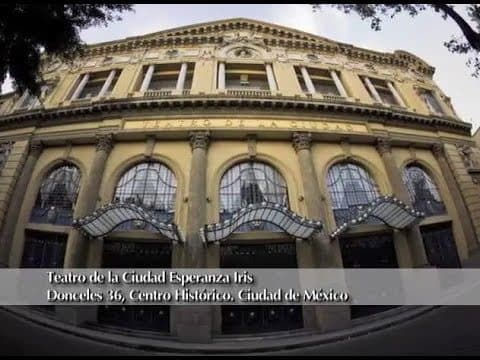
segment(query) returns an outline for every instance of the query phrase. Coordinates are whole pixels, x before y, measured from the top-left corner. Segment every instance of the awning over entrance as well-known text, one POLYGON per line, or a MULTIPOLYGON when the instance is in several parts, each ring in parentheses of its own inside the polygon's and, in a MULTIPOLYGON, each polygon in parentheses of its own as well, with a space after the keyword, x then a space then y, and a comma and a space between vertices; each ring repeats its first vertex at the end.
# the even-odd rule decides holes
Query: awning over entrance
POLYGON ((293 237, 304 239, 310 238, 314 234, 322 230, 323 224, 319 221, 315 221, 304 218, 293 212, 287 208, 277 204, 263 202, 256 204, 251 204, 239 210, 233 214, 231 218, 222 222, 214 224, 207 224, 204 228, 200 229, 203 242, 207 244, 224 240, 236 230, 245 224, 255 222, 273 224, 293 237))
POLYGON ((149 224, 160 234, 174 242, 184 243, 183 236, 176 225, 172 223, 165 223, 156 218, 155 215, 147 211, 141 207, 133 204, 121 203, 111 203, 96 210, 91 214, 73 221, 73 227, 78 229, 86 235, 95 238, 105 236, 114 230, 119 226, 125 222, 138 220, 149 224))
POLYGON ((364 211, 359 214, 356 218, 344 223, 329 235, 333 239, 337 237, 349 229, 348 228, 365 222, 370 218, 378 219, 388 226, 395 229, 400 230, 410 227, 425 217, 424 213, 415 210, 410 207, 395 197, 391 196, 382 196, 372 201, 370 205, 366 206, 364 211))

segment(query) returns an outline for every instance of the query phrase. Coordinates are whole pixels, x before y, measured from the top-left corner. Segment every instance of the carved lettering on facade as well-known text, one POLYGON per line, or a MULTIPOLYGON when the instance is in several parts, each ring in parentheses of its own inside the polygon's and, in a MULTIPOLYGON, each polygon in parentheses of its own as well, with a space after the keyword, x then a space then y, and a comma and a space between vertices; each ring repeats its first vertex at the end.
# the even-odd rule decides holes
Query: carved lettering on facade
POLYGON ((266 120, 244 119, 194 119, 190 120, 157 120, 127 121, 123 129, 213 129, 217 128, 220 129, 224 128, 231 129, 250 128, 255 129, 298 130, 326 132, 342 132, 367 133, 368 131, 365 125, 325 121, 320 120, 316 121, 310 120, 301 121, 297 120, 266 120))

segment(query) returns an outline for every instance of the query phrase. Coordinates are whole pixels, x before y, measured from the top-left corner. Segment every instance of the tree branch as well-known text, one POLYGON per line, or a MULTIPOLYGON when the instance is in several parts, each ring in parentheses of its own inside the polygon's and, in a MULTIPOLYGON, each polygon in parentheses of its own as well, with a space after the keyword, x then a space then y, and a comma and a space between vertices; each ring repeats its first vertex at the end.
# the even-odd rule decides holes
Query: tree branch
POLYGON ((480 51, 480 33, 478 33, 464 20, 462 16, 457 13, 452 7, 446 4, 432 4, 430 5, 436 9, 439 9, 443 11, 451 18, 455 21, 462 31, 468 42, 469 42, 473 49, 480 51))

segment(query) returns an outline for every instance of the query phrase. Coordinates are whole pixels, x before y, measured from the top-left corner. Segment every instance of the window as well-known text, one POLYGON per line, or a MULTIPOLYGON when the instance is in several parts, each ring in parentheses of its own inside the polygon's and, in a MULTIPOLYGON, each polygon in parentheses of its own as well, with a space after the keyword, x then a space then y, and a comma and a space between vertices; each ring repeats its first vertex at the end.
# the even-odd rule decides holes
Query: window
POLYGON ((295 71, 298 81, 303 92, 314 93, 319 93, 325 96, 347 96, 346 92, 336 71, 317 68, 303 68, 299 66, 295 66, 295 71))
POLYGON ((169 63, 163 64, 149 65, 144 67, 143 70, 142 82, 138 84, 139 91, 170 91, 174 90, 178 87, 182 90, 190 90, 192 83, 195 63, 169 63))
POLYGON ((437 99, 434 93, 430 90, 424 89, 420 89, 419 92, 420 97, 421 97, 427 106, 430 111, 431 112, 435 114, 441 115, 445 115, 441 105, 437 99))
POLYGON ((403 172, 403 181, 407 187, 412 205, 415 210, 423 212, 428 216, 444 214, 446 210, 435 184, 427 173, 422 168, 417 165, 408 165, 403 172))
MULTIPOLYGON (((220 220, 223 221, 230 218, 235 211, 254 203, 268 202, 275 203, 288 207, 288 202, 287 187, 285 181, 280 173, 271 166, 264 163, 251 161, 238 164, 226 171, 221 180, 220 187, 220 220)), ((277 228, 273 225, 269 224, 247 224, 246 227, 241 227, 239 231, 266 230, 273 230, 277 228)))
POLYGON ((40 96, 38 97, 32 94, 27 90, 22 95, 17 102, 15 106, 15 110, 28 110, 35 109, 41 107, 42 103, 47 97, 50 93, 54 86, 54 84, 46 84, 41 86, 40 92, 40 96))
POLYGON ((227 63, 225 66, 225 83, 226 89, 242 89, 265 90, 270 90, 265 65, 259 64, 237 64, 227 63))
POLYGON ((84 74, 80 76, 74 91, 72 95, 71 100, 83 99, 89 99, 97 97, 109 96, 111 93, 120 75, 121 71, 113 69, 113 70, 103 71, 91 73, 84 74))
POLYGON ((76 166, 68 164, 61 166, 50 172, 43 181, 30 217, 30 221, 37 223, 49 223, 61 225, 71 225, 72 222, 73 212, 78 193, 80 180, 80 172, 76 166))
MULTIPOLYGON (((175 210, 175 202, 177 185, 175 175, 169 168, 162 164, 157 162, 145 162, 137 165, 128 170, 121 178, 115 190, 114 198, 114 202, 132 203, 142 207, 151 212, 158 218, 165 222, 169 222, 173 221, 175 210)), ((129 222, 118 228, 131 229, 132 225, 139 226, 146 226, 146 224, 133 224, 129 222)))
POLYGON ((399 96, 395 94, 396 90, 391 82, 384 80, 375 78, 363 77, 364 84, 371 97, 378 102, 389 105, 404 106, 404 105, 399 96))
MULTIPOLYGON (((337 225, 341 224, 357 217, 362 210, 373 200, 379 196, 377 185, 373 179, 363 167, 354 163, 340 163, 331 167, 327 176, 327 183, 328 189, 332 202, 332 207, 337 225)), ((367 222, 372 222, 376 223, 379 221, 368 219, 367 222)))

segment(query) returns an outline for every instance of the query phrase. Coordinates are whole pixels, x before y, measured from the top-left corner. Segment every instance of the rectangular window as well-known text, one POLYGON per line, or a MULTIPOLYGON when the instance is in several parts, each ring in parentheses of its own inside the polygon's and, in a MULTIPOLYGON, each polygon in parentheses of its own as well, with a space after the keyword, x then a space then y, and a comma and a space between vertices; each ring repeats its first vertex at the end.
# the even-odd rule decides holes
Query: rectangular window
POLYGON ((239 90, 245 89, 256 90, 270 90, 269 86, 265 65, 261 64, 237 64, 227 63, 225 66, 225 83, 226 89, 239 90))
POLYGON ((25 91, 16 104, 15 110, 30 110, 40 108, 42 104, 46 99, 51 92, 54 86, 55 85, 51 83, 41 85, 40 93, 39 97, 32 94, 27 90, 25 91))
POLYGON ((434 93, 430 90, 424 89, 420 89, 419 92, 420 97, 421 97, 429 109, 432 113, 440 115, 444 115, 444 112, 441 106, 434 93))
MULTIPOLYGON (((176 89, 181 73, 182 63, 169 63, 167 64, 158 64, 154 65, 154 69, 148 84, 146 90, 159 91, 171 91, 176 89)), ((182 90, 191 90, 194 70, 194 63, 187 63, 187 70, 186 72, 182 90)), ((140 90, 143 82, 148 74, 150 65, 148 65, 143 67, 143 75, 138 85, 138 89, 140 90)))
POLYGON ((320 93, 323 95, 330 95, 339 96, 341 95, 329 71, 324 69, 312 68, 308 68, 308 72, 311 78, 313 84, 315 88, 316 92, 320 93))
POLYGON ((305 68, 304 73, 300 66, 294 66, 297 79, 303 92, 312 93, 319 93, 325 96, 332 96, 336 97, 345 96, 345 89, 340 90, 338 86, 344 87, 337 73, 328 69, 312 68, 305 68), (309 80, 313 88, 309 90, 309 80))
POLYGON ((362 77, 366 88, 372 98, 373 99, 384 104, 399 106, 401 106, 395 97, 393 93, 386 80, 376 78, 362 77))
POLYGON ((105 71, 95 72, 81 75, 78 80, 71 97, 72 100, 81 99, 89 99, 94 98, 98 96, 109 96, 116 84, 121 73, 121 70, 107 70, 105 71), (107 88, 104 89, 104 85, 107 84, 107 88), (86 83, 85 80, 86 76, 88 77, 86 83), (101 95, 102 89, 103 93, 101 95))

